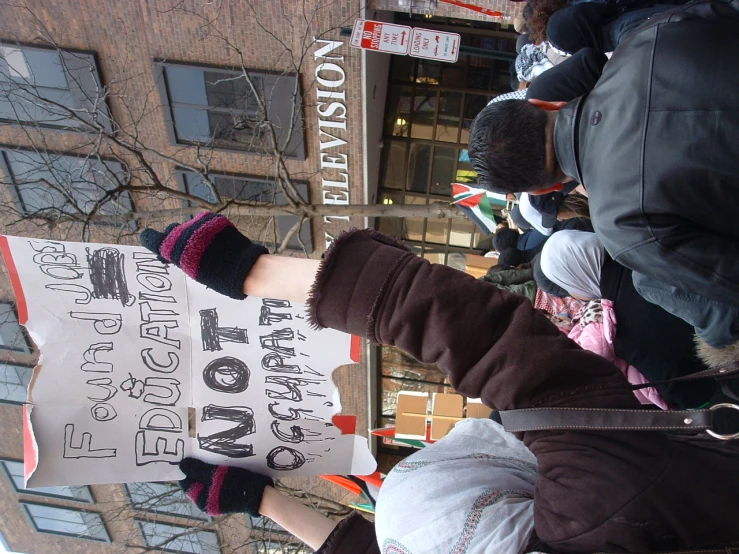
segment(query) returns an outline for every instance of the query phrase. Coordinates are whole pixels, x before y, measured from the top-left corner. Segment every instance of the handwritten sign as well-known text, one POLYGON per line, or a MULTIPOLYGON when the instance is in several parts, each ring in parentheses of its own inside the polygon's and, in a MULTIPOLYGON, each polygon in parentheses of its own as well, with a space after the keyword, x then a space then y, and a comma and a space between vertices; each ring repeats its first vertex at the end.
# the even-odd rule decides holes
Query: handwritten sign
POLYGON ((315 331, 306 323, 305 306, 276 299, 250 298, 242 302, 226 298, 189 279, 174 266, 165 266, 143 248, 36 240, 19 237, 0 237, 0 244, 15 288, 20 320, 43 354, 29 388, 29 405, 25 406, 26 478, 29 487, 181 479, 177 464, 185 455, 247 468, 271 475, 368 474, 376 468, 363 437, 342 434, 331 418, 341 410, 338 392, 330 377, 334 368, 350 362, 350 336, 331 330, 315 331))

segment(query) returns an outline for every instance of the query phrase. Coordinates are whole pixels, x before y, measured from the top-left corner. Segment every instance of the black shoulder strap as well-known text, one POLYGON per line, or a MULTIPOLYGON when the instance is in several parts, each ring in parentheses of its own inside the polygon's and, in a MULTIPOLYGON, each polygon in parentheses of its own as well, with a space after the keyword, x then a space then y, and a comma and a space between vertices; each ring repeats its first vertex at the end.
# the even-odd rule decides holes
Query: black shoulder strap
MULTIPOLYGON (((545 430, 592 430, 615 431, 704 431, 716 439, 725 440, 739 439, 739 433, 728 435, 719 434, 712 429, 713 414, 718 410, 725 409, 739 410, 739 404, 721 403, 707 409, 689 410, 613 409, 554 407, 547 407, 500 411, 501 422, 507 431, 514 432, 545 430)), ((631 387, 635 390, 659 384, 710 378, 732 377, 739 373, 739 362, 725 367, 707 370, 678 378, 631 387)))

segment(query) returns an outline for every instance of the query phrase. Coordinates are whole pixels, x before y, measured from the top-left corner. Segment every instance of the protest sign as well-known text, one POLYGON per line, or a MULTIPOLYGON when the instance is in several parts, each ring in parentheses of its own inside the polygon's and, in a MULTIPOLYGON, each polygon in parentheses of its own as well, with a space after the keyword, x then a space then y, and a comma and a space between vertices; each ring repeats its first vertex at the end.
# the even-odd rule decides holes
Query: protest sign
POLYGON ((270 475, 369 474, 376 468, 365 438, 341 432, 331 420, 341 410, 338 392, 330 377, 336 367, 350 363, 351 336, 336 331, 311 329, 306 320, 305 306, 281 300, 251 297, 242 302, 224 297, 187 278, 177 267, 165 265, 144 248, 39 240, 20 237, 0 237, 0 244, 15 289, 19 318, 42 353, 29 388, 29 402, 24 411, 26 481, 30 487, 180 479, 177 463, 186 456, 244 467, 270 475))

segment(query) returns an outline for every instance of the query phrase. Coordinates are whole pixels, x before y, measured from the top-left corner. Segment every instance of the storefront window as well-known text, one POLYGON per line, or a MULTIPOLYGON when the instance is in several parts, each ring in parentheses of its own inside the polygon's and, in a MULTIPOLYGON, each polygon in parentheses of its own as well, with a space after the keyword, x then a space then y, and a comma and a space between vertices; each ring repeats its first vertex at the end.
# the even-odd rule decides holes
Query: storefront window
MULTIPOLYGON (((510 61, 515 58, 515 34, 501 31, 499 26, 481 23, 475 32, 462 33, 462 44, 472 49, 455 64, 398 56, 392 58, 385 119, 385 143, 379 201, 385 203, 423 204, 452 200, 453 182, 474 185, 477 177, 466 150, 472 121, 494 96, 510 91, 510 61)), ((475 248, 485 236, 472 222, 465 219, 416 218, 379 218, 379 230, 404 240, 415 254, 435 264, 443 264, 465 272, 469 254, 483 254, 475 248)), ((378 378, 378 425, 383 426, 394 422, 398 391, 453 392, 445 375, 434 365, 422 364, 394 347, 379 346, 381 374, 378 378)), ((420 22, 422 26, 429 23, 439 24, 438 17, 420 22)), ((406 449, 384 445, 383 449, 406 449)), ((459 33, 460 28, 448 28, 459 33)))

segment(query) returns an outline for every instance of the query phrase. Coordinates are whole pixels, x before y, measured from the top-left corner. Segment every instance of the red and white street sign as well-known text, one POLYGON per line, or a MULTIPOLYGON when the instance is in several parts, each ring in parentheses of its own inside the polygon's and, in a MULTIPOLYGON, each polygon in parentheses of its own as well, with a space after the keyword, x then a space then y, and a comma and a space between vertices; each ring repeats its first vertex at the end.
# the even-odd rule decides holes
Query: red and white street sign
POLYGON ((460 34, 419 28, 413 28, 409 55, 415 57, 430 59, 454 63, 458 60, 461 38, 460 34))
POLYGON ((411 35, 411 28, 407 26, 369 20, 360 19, 355 22, 351 38, 351 46, 381 52, 406 55, 409 51, 411 35))

